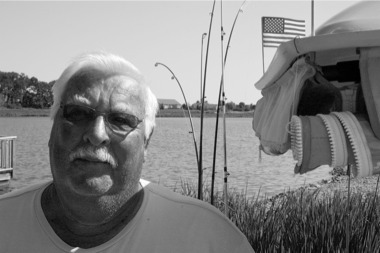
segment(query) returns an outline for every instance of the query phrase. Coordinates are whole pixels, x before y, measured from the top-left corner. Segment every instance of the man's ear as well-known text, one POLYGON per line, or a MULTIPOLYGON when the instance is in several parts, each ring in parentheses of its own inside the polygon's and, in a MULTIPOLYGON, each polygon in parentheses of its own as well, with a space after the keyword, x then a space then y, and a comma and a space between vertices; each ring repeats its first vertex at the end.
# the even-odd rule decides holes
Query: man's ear
POLYGON ((154 131, 154 128, 152 128, 152 131, 150 133, 148 138, 145 138, 145 149, 147 149, 149 143, 154 131))
POLYGON ((144 152, 144 157, 143 162, 145 162, 147 158, 147 150, 145 147, 144 152))
POLYGON ((150 133, 148 138, 145 138, 144 143, 145 141, 144 146, 144 163, 147 157, 147 150, 152 134, 153 136, 154 129, 154 127, 150 133))
POLYGON ((50 135, 48 143, 48 147, 51 148, 52 148, 53 144, 53 138, 55 138, 57 133, 56 127, 57 129, 56 122, 56 117, 58 116, 56 116, 53 121, 53 123, 51 129, 50 135))

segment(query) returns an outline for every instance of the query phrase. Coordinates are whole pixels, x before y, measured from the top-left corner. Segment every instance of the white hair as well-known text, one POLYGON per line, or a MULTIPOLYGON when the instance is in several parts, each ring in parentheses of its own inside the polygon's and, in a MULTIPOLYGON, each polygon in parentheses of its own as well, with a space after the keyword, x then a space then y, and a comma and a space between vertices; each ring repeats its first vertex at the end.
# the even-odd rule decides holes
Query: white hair
POLYGON ((75 59, 63 72, 52 88, 54 100, 50 114, 51 118, 54 119, 60 107, 62 97, 66 90, 67 85, 71 78, 82 71, 90 69, 101 70, 105 76, 112 75, 119 75, 129 77, 137 81, 138 84, 142 86, 142 98, 144 102, 145 120, 145 138, 148 140, 155 126, 155 118, 158 108, 158 104, 157 99, 148 86, 143 76, 136 67, 122 57, 108 53, 102 52, 96 52, 94 53, 90 53, 84 54, 75 59))

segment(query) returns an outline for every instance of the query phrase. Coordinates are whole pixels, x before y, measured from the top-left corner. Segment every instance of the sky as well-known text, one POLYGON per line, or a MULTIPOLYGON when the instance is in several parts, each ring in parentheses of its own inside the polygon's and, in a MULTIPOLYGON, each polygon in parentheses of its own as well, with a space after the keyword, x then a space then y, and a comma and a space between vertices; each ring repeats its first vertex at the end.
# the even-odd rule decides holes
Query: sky
MULTIPOLYGON (((222 72, 222 57, 225 53, 233 22, 243 1, 216 1, 214 15, 211 15, 213 4, 212 0, 186 1, 182 0, 170 1, 141 1, 130 1, 0 1, 0 71, 23 73, 30 77, 35 77, 41 81, 49 82, 57 79, 72 60, 82 53, 100 50, 120 55, 135 65, 145 76, 153 92, 161 99, 175 99, 183 105, 184 100, 181 90, 169 71, 162 66, 155 67, 156 62, 163 63, 174 72, 183 89, 187 102, 191 104, 200 99, 201 80, 201 72, 206 73, 205 96, 208 103, 217 103, 222 72), (221 42, 221 26, 226 34, 221 42), (209 35, 202 40, 203 32, 209 35), (211 16, 212 27, 209 33, 211 16)), ((307 20, 307 35, 311 34, 311 0, 285 1, 267 1, 248 0, 239 14, 231 40, 224 72, 224 85, 227 102, 254 104, 261 98, 261 92, 253 86, 263 76, 263 59, 265 69, 275 53, 275 49, 265 49, 263 58, 261 28, 261 16, 282 17, 307 20)), ((338 1, 314 0, 314 25, 316 29, 334 15, 359 1, 338 1)))

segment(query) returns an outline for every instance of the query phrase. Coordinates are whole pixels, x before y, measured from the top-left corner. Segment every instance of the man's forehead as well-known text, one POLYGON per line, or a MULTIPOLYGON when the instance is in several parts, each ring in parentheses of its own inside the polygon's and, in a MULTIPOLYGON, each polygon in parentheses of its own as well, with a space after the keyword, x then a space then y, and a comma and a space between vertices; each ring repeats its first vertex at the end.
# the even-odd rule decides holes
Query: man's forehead
POLYGON ((143 86, 139 84, 136 80, 128 76, 122 75, 110 75, 100 74, 96 71, 86 71, 86 73, 80 74, 70 80, 66 88, 66 91, 63 98, 64 103, 78 103, 96 107, 100 106, 107 110, 106 108, 114 110, 128 111, 128 112, 142 117, 144 114, 144 95, 143 86))
POLYGON ((106 89, 108 87, 119 93, 126 94, 135 95, 139 95, 142 91, 142 85, 138 84, 138 82, 134 79, 130 77, 126 76, 116 75, 118 76, 112 76, 102 81, 104 82, 103 87, 106 89))
POLYGON ((90 70, 85 70, 80 73, 76 74, 69 80, 66 88, 65 97, 69 97, 76 94, 85 94, 93 90, 97 90, 105 94, 112 92, 116 94, 128 97, 133 96, 141 96, 142 88, 135 79, 131 78, 131 77, 119 74, 107 74, 101 71, 95 69, 88 69, 90 70))

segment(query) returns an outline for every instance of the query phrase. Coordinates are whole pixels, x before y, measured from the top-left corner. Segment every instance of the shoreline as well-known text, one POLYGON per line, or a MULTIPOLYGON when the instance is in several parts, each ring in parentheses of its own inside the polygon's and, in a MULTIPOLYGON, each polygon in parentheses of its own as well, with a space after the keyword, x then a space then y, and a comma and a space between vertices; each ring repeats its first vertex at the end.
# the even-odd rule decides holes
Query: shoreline
POLYGON ((1 107, 0 110, 0 117, 49 117, 50 115, 50 109, 42 109, 28 108, 12 109, 1 107))
MULTIPOLYGON (((277 194, 267 199, 263 199, 263 201, 267 201, 271 203, 281 199, 283 199, 292 194, 302 194, 307 193, 314 196, 316 200, 322 201, 338 193, 346 197, 348 196, 348 181, 350 184, 350 195, 359 194, 364 195, 375 191, 378 184, 380 173, 378 176, 377 174, 370 176, 358 178, 354 178, 352 174, 349 180, 346 169, 339 168, 337 169, 333 169, 331 178, 327 180, 322 180, 316 183, 308 184, 292 190, 287 191, 283 193, 277 194)), ((380 189, 377 189, 379 193, 380 189)))
MULTIPOLYGON (((17 109, 2 108, 0 110, 0 117, 50 117, 50 109, 21 108, 17 109)), ((156 116, 157 118, 174 117, 181 118, 186 117, 187 119, 188 115, 187 110, 177 109, 167 109, 165 110, 159 110, 156 116)), ((238 111, 230 111, 226 113, 226 118, 253 118, 253 111, 240 112, 238 111)), ((204 117, 207 118, 216 117, 216 111, 204 111, 204 117)), ((192 118, 198 118, 201 116, 201 112, 198 110, 192 110, 190 111, 192 118)), ((218 117, 222 117, 222 113, 220 113, 218 117)))

